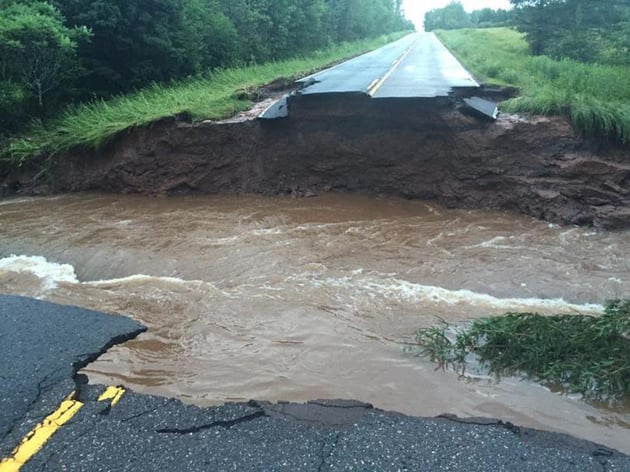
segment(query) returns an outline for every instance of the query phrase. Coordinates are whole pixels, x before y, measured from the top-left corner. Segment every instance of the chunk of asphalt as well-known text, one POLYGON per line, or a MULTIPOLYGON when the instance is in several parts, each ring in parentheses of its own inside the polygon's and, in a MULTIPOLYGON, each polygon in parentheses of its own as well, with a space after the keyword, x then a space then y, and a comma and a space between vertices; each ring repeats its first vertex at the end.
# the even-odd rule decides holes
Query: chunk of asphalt
POLYGON ((483 99, 479 97, 472 97, 470 98, 465 98, 463 100, 469 111, 479 117, 493 121, 497 119, 499 113, 498 108, 496 103, 488 100, 483 99))
POLYGON ((132 338, 147 329, 129 318, 104 314, 72 306, 66 306, 18 296, 0 295, 0 378, 3 384, 3 391, 0 397, 0 455, 5 456, 36 424, 53 411, 75 388, 74 376, 78 370, 94 360, 112 346, 132 338))

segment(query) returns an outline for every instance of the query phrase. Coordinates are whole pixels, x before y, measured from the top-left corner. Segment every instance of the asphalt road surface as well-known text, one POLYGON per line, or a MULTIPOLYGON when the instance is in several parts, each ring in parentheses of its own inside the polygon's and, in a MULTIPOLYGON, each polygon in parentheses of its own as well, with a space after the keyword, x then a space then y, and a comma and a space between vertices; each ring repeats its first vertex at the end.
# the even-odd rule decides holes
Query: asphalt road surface
POLYGON ((76 374, 77 370, 111 345, 139 335, 144 328, 130 319, 18 297, 0 295, 0 375, 3 385, 0 407, 0 472, 31 471, 416 471, 630 471, 630 457, 600 446, 564 435, 526 429, 488 419, 416 418, 377 410, 368 405, 350 401, 316 401, 305 404, 272 404, 254 401, 204 409, 184 404, 177 400, 137 394, 115 386, 88 386, 76 374))
POLYGON ((475 90, 479 85, 471 75, 440 41, 433 33, 415 33, 405 36, 399 40, 340 64, 298 80, 299 90, 276 102, 261 114, 259 118, 272 119, 288 116, 289 104, 296 95, 306 97, 329 96, 344 94, 370 97, 376 99, 386 99, 417 98, 426 99, 447 97, 456 89, 475 90))
POLYGON ((299 93, 303 95, 338 93, 361 93, 368 94, 374 98, 425 98, 446 97, 455 88, 475 88, 480 86, 470 74, 436 37, 433 33, 414 33, 378 49, 328 69, 299 80, 303 87, 299 93))

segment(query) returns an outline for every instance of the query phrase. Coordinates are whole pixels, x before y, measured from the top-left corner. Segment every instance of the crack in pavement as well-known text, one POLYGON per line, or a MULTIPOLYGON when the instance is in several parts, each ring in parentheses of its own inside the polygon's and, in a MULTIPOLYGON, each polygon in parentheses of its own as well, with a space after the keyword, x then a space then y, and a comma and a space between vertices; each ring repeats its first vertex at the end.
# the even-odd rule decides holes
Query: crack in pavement
MULTIPOLYGON (((42 397, 42 393, 51 389, 52 386, 44 386, 43 384, 48 381, 52 375, 58 371, 56 370, 45 375, 42 380, 39 381, 37 385, 37 392, 34 398, 30 401, 28 406, 26 409, 26 413, 30 412, 33 407, 39 402, 42 397)), ((17 426, 23 422, 27 415, 15 419, 2 437, 0 443, 4 443, 4 441, 10 437, 14 432, 17 426)), ((46 416, 39 414, 42 418, 46 416)))
POLYGON ((80 370, 96 360, 114 346, 121 344, 134 339, 148 329, 143 326, 135 330, 124 334, 113 337, 99 349, 91 353, 78 354, 83 358, 76 360, 72 365, 73 373, 72 378, 75 384, 76 399, 80 401, 85 402, 87 399, 82 398, 82 390, 85 384, 83 380, 85 376, 82 374, 78 374, 79 370, 80 370))
MULTIPOLYGON (((140 418, 146 415, 149 415, 158 411, 164 408, 175 401, 174 399, 169 399, 169 401, 163 405, 160 405, 154 408, 143 411, 137 414, 132 415, 118 420, 122 423, 125 423, 132 420, 140 418)), ((104 410, 101 414, 105 415, 112 411, 111 408, 108 411, 104 410)))
POLYGON ((325 450, 327 445, 327 441, 324 441, 320 452, 322 459, 320 464, 317 470, 319 472, 323 472, 325 466, 337 447, 342 432, 336 433, 333 441, 330 445, 330 450, 324 455, 325 450))
POLYGON ((252 421, 259 418, 268 416, 263 409, 250 414, 233 420, 219 420, 206 425, 202 425, 186 429, 172 428, 168 428, 155 430, 156 433, 167 434, 187 434, 196 433, 205 430, 215 428, 213 427, 229 428, 236 425, 252 421))

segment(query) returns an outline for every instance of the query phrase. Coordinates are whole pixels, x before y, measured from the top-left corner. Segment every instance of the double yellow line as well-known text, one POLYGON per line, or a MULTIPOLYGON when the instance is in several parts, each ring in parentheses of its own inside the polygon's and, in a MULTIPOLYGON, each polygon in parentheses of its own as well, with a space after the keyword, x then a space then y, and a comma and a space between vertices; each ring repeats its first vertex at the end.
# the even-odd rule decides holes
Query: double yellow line
POLYGON ((372 98, 376 92, 380 89, 385 82, 393 73, 396 69, 409 54, 415 46, 415 43, 407 49, 403 55, 393 62, 389 70, 382 78, 374 80, 368 87, 367 92, 372 98))
MULTIPOLYGON (((48 416, 31 431, 12 452, 11 456, 0 461, 0 472, 18 472, 32 457, 36 455, 56 432, 60 428, 74 417, 82 407, 83 403, 76 399, 76 392, 72 392, 60 405, 55 411, 48 416)), ((98 401, 110 401, 110 407, 114 407, 118 403, 125 392, 124 388, 110 386, 99 396, 98 401)))

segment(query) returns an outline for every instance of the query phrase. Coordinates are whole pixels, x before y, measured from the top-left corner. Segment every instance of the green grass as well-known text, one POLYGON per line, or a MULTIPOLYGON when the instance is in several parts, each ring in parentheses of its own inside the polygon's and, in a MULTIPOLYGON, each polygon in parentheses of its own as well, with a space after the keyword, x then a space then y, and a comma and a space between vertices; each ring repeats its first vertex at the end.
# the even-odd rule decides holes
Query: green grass
POLYGON ((21 136, 10 140, 4 149, 0 149, 0 164, 12 168, 20 166, 34 157, 43 155, 54 156, 74 148, 89 150, 97 149, 120 133, 131 128, 144 126, 161 119, 177 115, 187 115, 194 121, 226 118, 251 107, 252 103, 243 91, 250 92, 279 78, 297 78, 343 59, 377 48, 402 36, 402 32, 374 39, 342 44, 331 48, 315 52, 308 56, 248 67, 218 70, 203 76, 168 85, 157 84, 128 95, 121 96, 107 101, 101 100, 86 104, 68 107, 58 118, 48 123, 35 123, 21 136))
POLYGON ((566 116, 578 131, 590 136, 601 137, 630 146, 630 67, 580 63, 572 60, 554 60, 545 56, 532 56, 522 35, 508 28, 489 28, 491 29, 442 31, 438 34, 448 47, 477 77, 486 82, 519 87, 521 95, 503 103, 501 109, 510 112, 528 112, 537 114, 566 116))
POLYGON ((467 355, 477 354, 490 372, 499 375, 509 375, 520 374, 548 384, 560 385, 570 392, 579 392, 589 398, 604 399, 622 398, 630 393, 630 299, 609 301, 602 316, 568 315, 545 316, 529 313, 509 313, 502 316, 475 320, 469 328, 455 331, 447 324, 419 330, 416 334, 416 346, 410 349, 419 355, 428 357, 443 368, 448 366, 464 373, 467 355))

